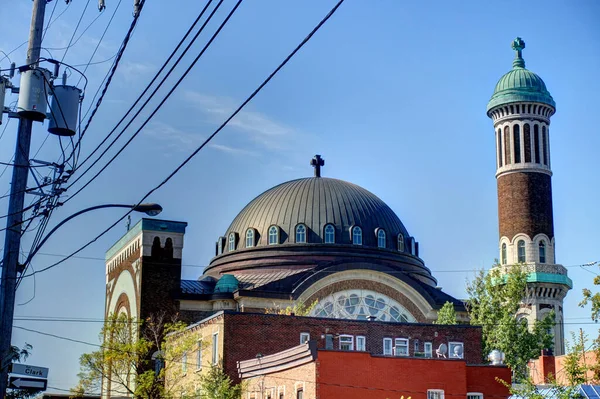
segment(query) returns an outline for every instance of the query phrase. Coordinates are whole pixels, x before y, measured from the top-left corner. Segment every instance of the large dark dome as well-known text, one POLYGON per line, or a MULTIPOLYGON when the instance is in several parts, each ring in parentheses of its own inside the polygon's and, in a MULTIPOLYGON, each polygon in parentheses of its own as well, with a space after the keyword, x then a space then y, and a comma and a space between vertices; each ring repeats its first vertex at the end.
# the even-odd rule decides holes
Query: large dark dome
POLYGON ((247 228, 255 229, 259 237, 256 241, 257 246, 268 245, 268 231, 271 226, 277 226, 281 233, 279 244, 295 243, 295 230, 297 225, 304 224, 307 228, 307 243, 324 243, 324 228, 328 223, 335 227, 335 244, 352 244, 351 228, 358 225, 363 231, 362 246, 378 247, 377 232, 382 228, 386 235, 386 249, 397 249, 397 235, 402 234, 407 240, 409 236, 403 224, 390 207, 372 193, 354 184, 337 179, 317 177, 310 177, 285 182, 266 191, 250 202, 236 217, 227 230, 225 237, 232 233, 238 234, 243 244, 247 228))

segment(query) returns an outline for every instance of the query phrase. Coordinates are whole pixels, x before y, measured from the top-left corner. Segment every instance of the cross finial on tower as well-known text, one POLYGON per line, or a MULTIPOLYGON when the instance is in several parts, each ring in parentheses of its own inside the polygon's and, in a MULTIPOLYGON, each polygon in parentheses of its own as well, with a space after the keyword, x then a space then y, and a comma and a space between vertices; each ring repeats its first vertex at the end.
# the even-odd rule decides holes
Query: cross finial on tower
POLYGON ((314 176, 317 177, 321 177, 321 168, 325 163, 324 159, 322 159, 320 155, 316 154, 313 158, 310 163, 310 165, 314 167, 314 176))
POLYGON ((518 37, 513 41, 512 45, 512 49, 516 51, 516 56, 514 61, 513 62, 513 67, 516 68, 518 67, 523 68, 525 67, 525 63, 523 58, 522 57, 522 51, 525 47, 525 43, 523 39, 519 37, 518 37))

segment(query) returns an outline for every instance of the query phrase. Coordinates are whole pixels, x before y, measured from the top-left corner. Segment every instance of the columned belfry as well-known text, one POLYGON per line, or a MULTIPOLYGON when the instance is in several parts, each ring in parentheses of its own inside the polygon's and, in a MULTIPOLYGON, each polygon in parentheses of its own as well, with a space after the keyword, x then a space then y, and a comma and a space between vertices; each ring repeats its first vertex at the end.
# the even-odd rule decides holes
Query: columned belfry
POLYGON ((554 330, 555 355, 564 354, 563 300, 572 284, 564 267, 556 263, 553 218, 550 151, 550 119, 556 110, 554 101, 542 79, 534 73, 526 69, 522 53, 526 43, 520 38, 516 38, 511 46, 516 53, 512 69, 499 80, 487 108, 487 115, 493 120, 495 132, 496 158, 496 173, 498 192, 499 241, 500 267, 521 263, 528 269, 529 295, 523 304, 519 317, 525 319, 531 325, 554 309, 556 316, 556 326, 554 330))

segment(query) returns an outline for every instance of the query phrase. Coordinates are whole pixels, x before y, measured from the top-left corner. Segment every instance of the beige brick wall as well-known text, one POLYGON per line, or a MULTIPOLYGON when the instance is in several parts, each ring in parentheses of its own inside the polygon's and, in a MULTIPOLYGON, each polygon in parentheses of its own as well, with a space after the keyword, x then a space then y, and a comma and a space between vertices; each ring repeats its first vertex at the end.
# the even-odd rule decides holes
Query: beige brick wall
POLYGON ((316 386, 315 382, 316 376, 316 363, 312 362, 304 365, 280 372, 267 375, 254 377, 244 380, 247 385, 245 394, 243 396, 244 399, 296 399, 298 390, 303 389, 303 399, 316 399, 316 386))

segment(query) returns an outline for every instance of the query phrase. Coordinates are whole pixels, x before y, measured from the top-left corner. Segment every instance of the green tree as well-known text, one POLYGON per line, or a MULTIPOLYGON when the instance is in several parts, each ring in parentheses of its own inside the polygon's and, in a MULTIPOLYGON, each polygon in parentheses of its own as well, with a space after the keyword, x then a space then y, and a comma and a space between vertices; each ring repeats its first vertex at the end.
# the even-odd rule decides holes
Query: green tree
MULTIPOLYGON (((18 362, 22 362, 26 360, 31 354, 32 346, 26 343, 22 348, 15 346, 11 346, 10 351, 6 360, 3 364, 8 364, 18 362)), ((8 389, 6 393, 6 399, 25 399, 34 397, 39 391, 34 390, 20 389, 8 389)))
POLYGON ((242 395, 244 392, 244 384, 234 384, 230 378, 223 371, 222 367, 218 366, 212 366, 207 373, 202 375, 200 378, 200 383, 198 393, 192 397, 200 399, 241 399, 242 395))
POLYGON ((504 352, 506 362, 513 371, 513 377, 515 381, 521 381, 527 377, 527 364, 530 359, 539 357, 542 349, 552 349, 552 336, 550 332, 554 325, 554 312, 549 313, 542 321, 536 321, 530 329, 526 322, 522 321, 517 318, 522 305, 527 303, 527 273, 522 265, 515 265, 506 268, 502 274, 499 267, 494 267, 487 273, 480 271, 473 280, 467 283, 467 292, 469 296, 467 307, 471 324, 482 326, 483 355, 487 356, 494 348, 504 352))
POLYGON ((174 320, 167 321, 164 314, 154 316, 141 323, 123 314, 112 314, 106 321, 100 333, 100 339, 103 343, 99 350, 81 355, 80 362, 79 384, 72 390, 73 395, 80 397, 88 393, 98 393, 103 384, 110 382, 112 393, 144 399, 169 398, 173 396, 172 389, 182 368, 181 364, 185 353, 198 345, 192 336, 179 340, 177 345, 165 345, 165 337, 168 333, 180 331, 185 328, 185 324, 174 320), (168 367, 173 367, 171 383, 166 382, 164 377, 168 367))
POLYGON ((276 306, 272 308, 266 308, 264 313, 271 314, 285 315, 304 316, 309 316, 312 311, 316 306, 318 304, 318 300, 315 300, 314 302, 308 305, 301 301, 297 301, 294 305, 283 308, 276 306))
POLYGON ((438 312, 438 317, 434 324, 450 325, 454 325, 458 324, 457 318, 454 306, 451 302, 447 301, 438 312))
MULTIPOLYGON (((592 292, 592 290, 588 288, 582 289, 583 298, 579 305, 579 306, 584 307, 591 304, 591 317, 594 322, 600 321, 600 292, 592 292)), ((592 382, 596 383, 600 382, 600 365, 598 361, 600 358, 600 330, 598 336, 593 341, 591 350, 595 353, 595 362, 588 365, 588 369, 592 371, 594 376, 592 382)), ((600 275, 593 278, 593 285, 596 286, 600 285, 600 275)), ((595 262, 588 265, 590 266, 599 262, 595 262)))

